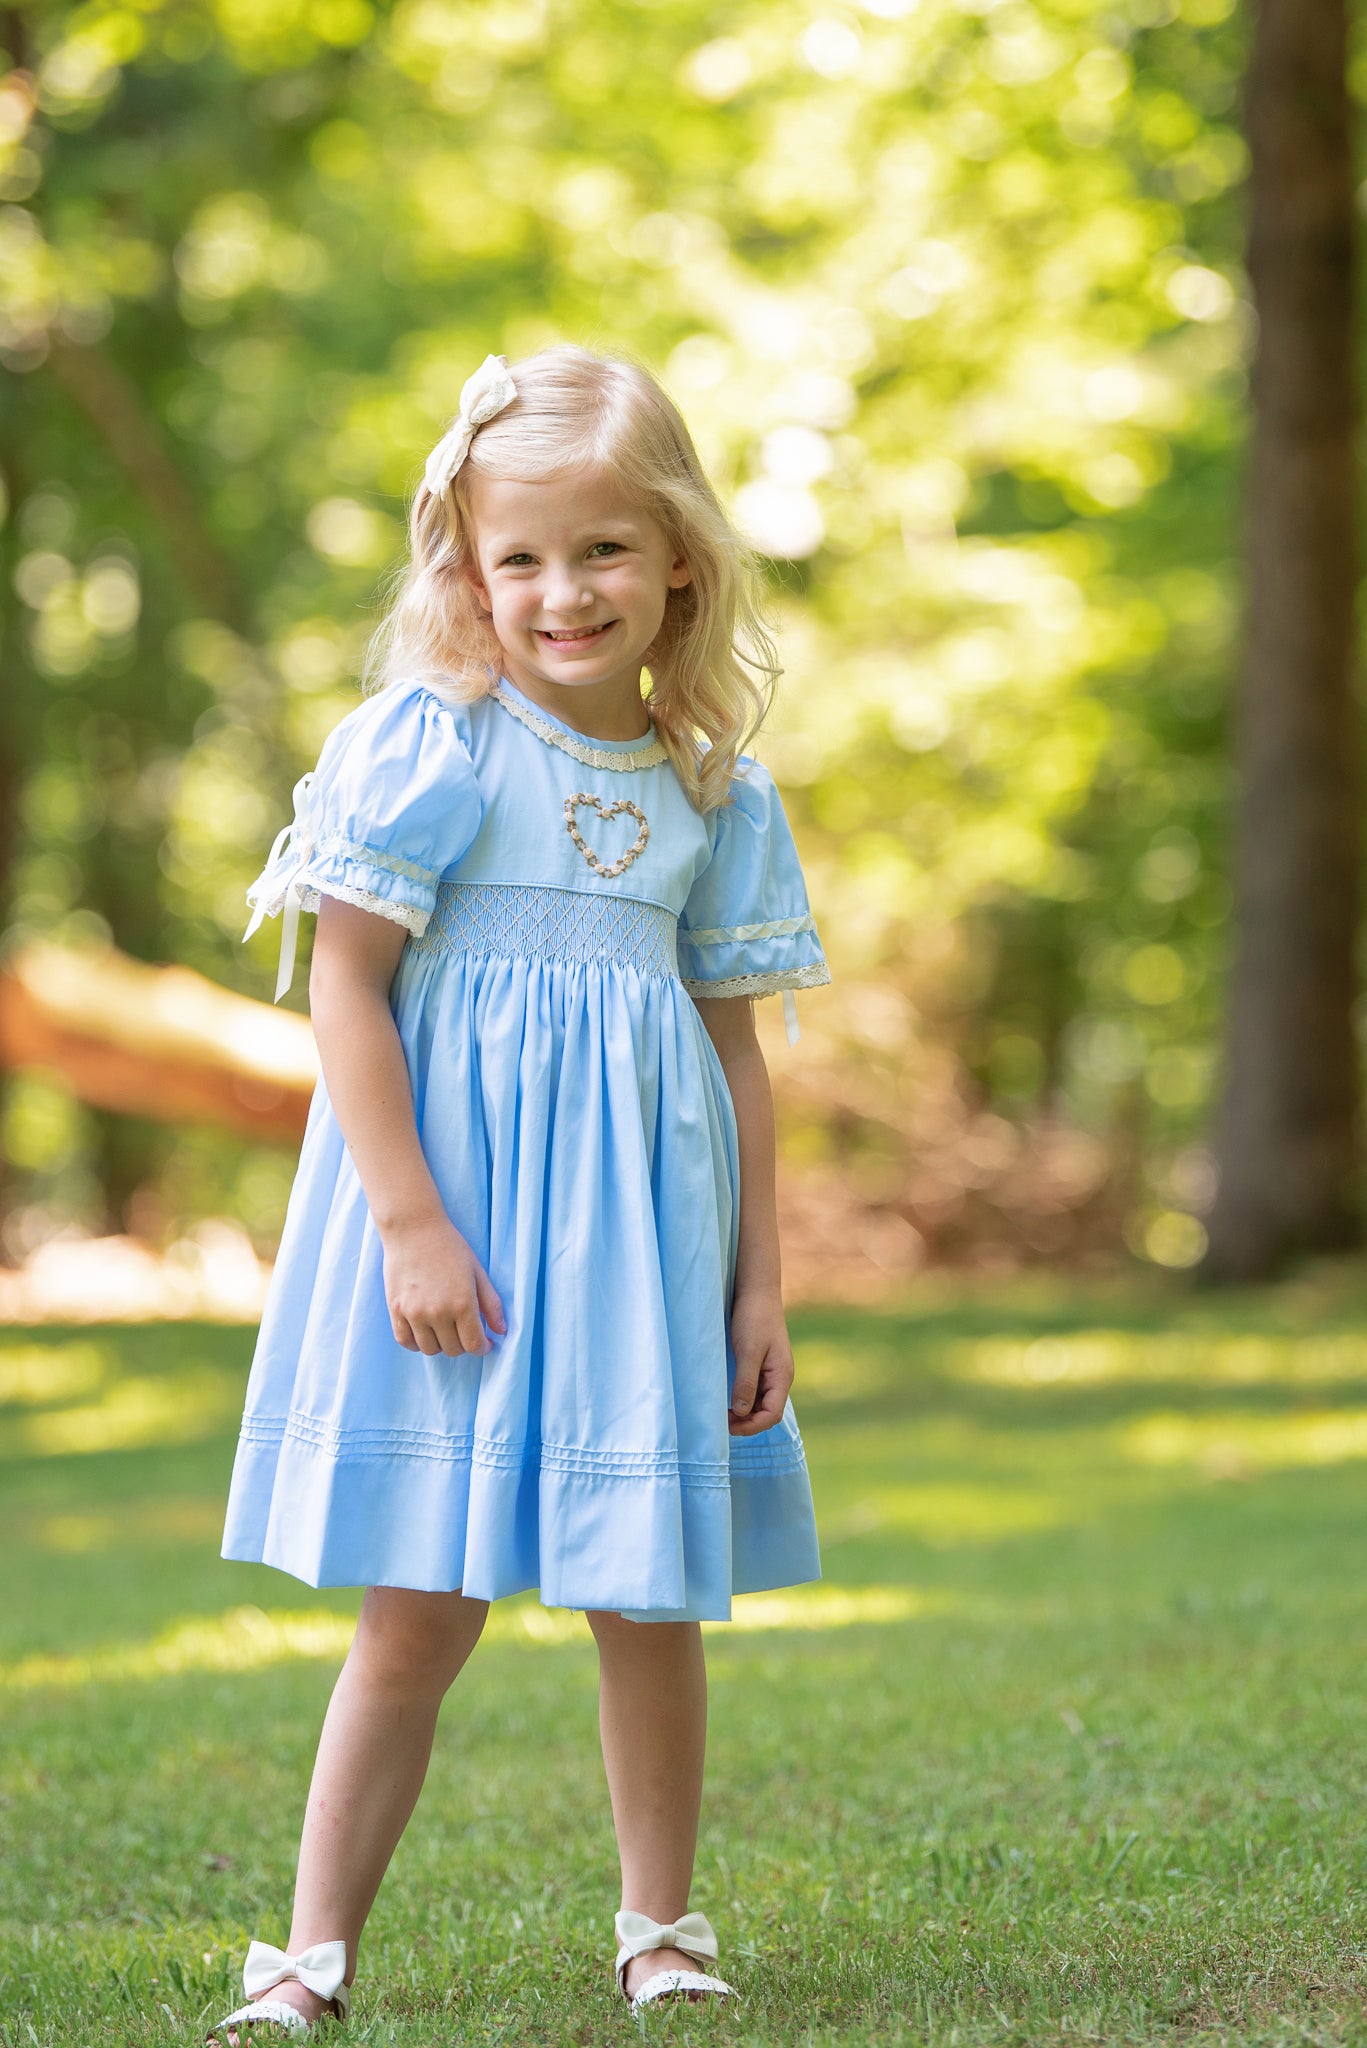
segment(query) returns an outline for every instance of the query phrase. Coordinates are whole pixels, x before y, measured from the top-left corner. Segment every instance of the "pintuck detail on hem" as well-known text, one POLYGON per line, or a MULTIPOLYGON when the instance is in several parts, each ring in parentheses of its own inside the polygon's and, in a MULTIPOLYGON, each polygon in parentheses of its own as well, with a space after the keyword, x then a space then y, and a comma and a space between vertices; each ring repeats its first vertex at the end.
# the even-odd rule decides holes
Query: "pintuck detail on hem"
POLYGON ((668 1479, 686 1487, 729 1488, 735 1464, 749 1471, 795 1471, 805 1468, 805 1448, 799 1438, 768 1447, 757 1438, 736 1440, 734 1458, 719 1462, 682 1460, 674 1450, 625 1452, 543 1442, 508 1443, 469 1432, 453 1435, 415 1431, 337 1428, 295 1410, 287 1418, 247 1414, 242 1423, 242 1442, 269 1447, 291 1442, 322 1453, 337 1463, 357 1463, 403 1457, 509 1471, 536 1470, 596 1479, 668 1479))

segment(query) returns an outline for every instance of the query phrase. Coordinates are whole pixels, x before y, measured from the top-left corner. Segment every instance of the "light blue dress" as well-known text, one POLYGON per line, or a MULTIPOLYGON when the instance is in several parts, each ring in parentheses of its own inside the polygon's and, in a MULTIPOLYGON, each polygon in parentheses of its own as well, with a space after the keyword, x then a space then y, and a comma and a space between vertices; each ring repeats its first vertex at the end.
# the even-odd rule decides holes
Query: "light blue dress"
POLYGON ((344 716, 295 792, 295 815, 248 894, 259 918, 341 897, 408 928, 389 1001, 407 1058, 421 1145, 448 1214, 482 1261, 503 1304, 508 1328, 486 1355, 426 1356, 398 1344, 385 1299, 381 1242, 322 1080, 314 1094, 250 1377, 221 1554, 275 1565, 314 1586, 381 1584, 494 1598, 536 1587, 544 1605, 617 1611, 636 1619, 729 1619, 731 1594, 817 1580, 820 1566, 805 1453, 791 1402, 769 1432, 733 1440, 726 1423, 735 1365, 729 1330, 738 1230, 739 1154, 731 1093, 692 996, 784 993, 830 980, 790 831, 769 772, 742 756, 727 807, 695 811, 660 741, 593 742, 535 705, 506 679, 476 704, 458 704, 418 681, 395 681, 344 716))

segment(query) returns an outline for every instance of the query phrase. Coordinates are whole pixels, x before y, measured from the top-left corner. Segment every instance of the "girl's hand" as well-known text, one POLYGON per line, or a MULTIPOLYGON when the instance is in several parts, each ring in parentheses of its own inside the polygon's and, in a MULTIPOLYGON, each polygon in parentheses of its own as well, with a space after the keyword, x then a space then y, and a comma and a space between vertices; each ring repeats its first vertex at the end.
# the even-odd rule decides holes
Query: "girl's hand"
POLYGON ((738 1289, 732 1302, 731 1333, 737 1364, 729 1414, 729 1433, 735 1437, 760 1434, 780 1421, 794 1377, 794 1365, 779 1288, 738 1289))
POLYGON ((484 1355, 493 1347, 481 1321, 481 1310, 492 1331, 501 1336, 507 1332, 501 1301, 472 1249, 445 1215, 392 1227, 383 1234, 385 1291, 395 1337, 403 1347, 430 1356, 484 1355))

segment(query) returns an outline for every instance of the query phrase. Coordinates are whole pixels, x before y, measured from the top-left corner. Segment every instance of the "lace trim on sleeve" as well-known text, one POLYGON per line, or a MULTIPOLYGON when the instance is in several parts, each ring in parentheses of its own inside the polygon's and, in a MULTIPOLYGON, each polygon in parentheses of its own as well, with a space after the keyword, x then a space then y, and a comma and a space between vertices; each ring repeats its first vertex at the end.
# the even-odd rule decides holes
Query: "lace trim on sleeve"
POLYGON ((303 909, 316 914, 322 894, 346 902, 401 925, 414 937, 422 937, 431 913, 419 907, 386 899, 365 890, 327 882, 298 885, 299 900, 303 909))
POLYGON ((816 930, 814 920, 810 913, 784 919, 740 925, 734 927, 691 930, 681 926, 680 938, 687 943, 698 946, 729 944, 747 940, 770 938, 816 930))
POLYGON ((684 988, 694 998, 762 997, 773 993, 828 984, 832 978, 827 964, 822 961, 797 969, 776 971, 768 974, 745 975, 717 981, 682 980, 684 988))

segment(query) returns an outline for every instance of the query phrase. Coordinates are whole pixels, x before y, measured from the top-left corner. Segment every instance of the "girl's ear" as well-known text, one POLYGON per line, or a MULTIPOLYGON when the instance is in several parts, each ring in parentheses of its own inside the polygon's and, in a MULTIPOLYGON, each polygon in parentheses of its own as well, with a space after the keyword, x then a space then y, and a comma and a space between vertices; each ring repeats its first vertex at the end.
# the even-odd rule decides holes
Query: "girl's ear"
POLYGON ((492 608, 486 587, 480 578, 477 570, 472 563, 466 562, 461 571, 479 606, 485 613, 492 614, 492 608))
POLYGON ((674 557, 668 573, 667 584, 669 588, 676 589, 684 587, 692 581, 692 572, 686 556, 680 552, 674 557))

